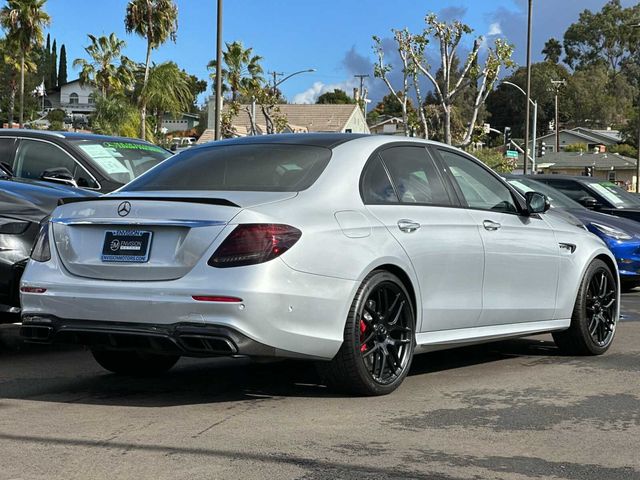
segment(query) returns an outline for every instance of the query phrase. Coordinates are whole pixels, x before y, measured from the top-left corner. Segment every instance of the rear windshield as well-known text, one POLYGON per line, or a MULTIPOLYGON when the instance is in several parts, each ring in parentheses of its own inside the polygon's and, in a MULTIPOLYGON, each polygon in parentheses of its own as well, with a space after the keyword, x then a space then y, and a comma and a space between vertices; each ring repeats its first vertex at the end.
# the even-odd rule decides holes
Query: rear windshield
POLYGON ((173 154, 160 147, 148 143, 117 140, 111 141, 79 140, 70 140, 73 144, 91 158, 93 164, 98 168, 109 178, 118 183, 127 184, 173 154))
POLYGON ((183 190, 295 192, 306 189, 315 182, 329 162, 332 152, 327 148, 303 145, 256 144, 254 145, 224 145, 191 149, 174 156, 152 171, 126 186, 122 191, 183 190))

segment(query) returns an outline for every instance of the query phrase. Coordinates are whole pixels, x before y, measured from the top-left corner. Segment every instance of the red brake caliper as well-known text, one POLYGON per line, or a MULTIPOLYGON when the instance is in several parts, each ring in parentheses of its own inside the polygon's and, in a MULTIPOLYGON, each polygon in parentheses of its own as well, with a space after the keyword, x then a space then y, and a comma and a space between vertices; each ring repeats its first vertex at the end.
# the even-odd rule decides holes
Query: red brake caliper
MULTIPOLYGON (((367 328, 367 326, 364 320, 362 319, 361 318, 359 327, 360 329, 360 337, 361 341, 364 339, 365 335, 364 335, 367 328)), ((362 344, 364 345, 361 345, 361 352, 366 352, 367 348, 366 344, 362 344)))

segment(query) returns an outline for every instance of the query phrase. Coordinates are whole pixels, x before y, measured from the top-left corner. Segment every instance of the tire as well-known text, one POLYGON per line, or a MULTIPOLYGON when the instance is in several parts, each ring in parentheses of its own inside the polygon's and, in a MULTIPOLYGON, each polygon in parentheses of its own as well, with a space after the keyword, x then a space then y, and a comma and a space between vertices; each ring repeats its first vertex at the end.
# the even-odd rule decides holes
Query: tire
POLYGON ((556 344, 563 353, 571 355, 599 355, 605 353, 609 348, 614 339, 617 321, 618 299, 618 289, 617 282, 611 270, 605 262, 596 259, 589 266, 580 285, 573 312, 570 329, 560 332, 554 332, 552 335, 556 344), (602 277, 606 279, 605 293, 603 293, 599 281, 602 277))
POLYGON ((163 373, 167 371, 173 367, 180 357, 175 355, 165 355, 149 353, 129 351, 91 350, 94 358, 100 366, 107 370, 117 374, 135 376, 153 375, 163 373))
POLYGON ((367 276, 358 290, 352 303, 347 319, 344 331, 344 341, 339 351, 332 361, 318 364, 320 373, 329 387, 347 393, 366 396, 384 395, 392 392, 402 383, 410 368, 413 357, 415 342, 415 317, 410 297, 403 283, 394 275, 386 271, 377 270, 367 276))

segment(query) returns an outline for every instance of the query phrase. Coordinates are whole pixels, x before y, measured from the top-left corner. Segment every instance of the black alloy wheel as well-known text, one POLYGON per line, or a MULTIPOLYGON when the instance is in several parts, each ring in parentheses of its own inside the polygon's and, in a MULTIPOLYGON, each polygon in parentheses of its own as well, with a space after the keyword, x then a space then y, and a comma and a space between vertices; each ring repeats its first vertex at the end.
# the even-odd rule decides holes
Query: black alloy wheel
POLYGON ((414 308, 406 288, 399 278, 387 271, 374 271, 365 278, 355 297, 347 319, 344 334, 344 341, 338 353, 331 362, 319 363, 319 368, 329 386, 351 393, 362 395, 383 395, 391 392, 399 386, 407 375, 413 358, 415 331, 415 321, 414 308))
POLYGON ((597 259, 590 264, 581 283, 575 303, 570 328, 564 331, 553 333, 553 337, 558 347, 565 353, 572 355, 599 355, 607 351, 611 345, 615 335, 618 316, 618 282, 609 266, 601 260, 597 259))
POLYGON ((615 332, 616 321, 617 297, 616 284, 609 270, 604 268, 599 268, 592 276, 588 286, 585 305, 586 315, 589 320, 588 329, 590 335, 595 344, 601 347, 609 344, 615 332))
POLYGON ((393 282, 384 282, 377 285, 369 295, 364 305, 359 324, 360 334, 360 351, 365 365, 373 380, 383 385, 391 384, 401 375, 409 360, 413 331, 408 299, 399 285, 393 282))

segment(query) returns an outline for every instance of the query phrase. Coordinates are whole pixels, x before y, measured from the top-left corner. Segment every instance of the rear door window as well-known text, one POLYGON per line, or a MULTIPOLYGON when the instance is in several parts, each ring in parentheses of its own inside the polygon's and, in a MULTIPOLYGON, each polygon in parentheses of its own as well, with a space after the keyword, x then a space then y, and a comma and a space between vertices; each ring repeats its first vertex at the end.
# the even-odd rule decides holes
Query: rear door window
POLYGON ((79 187, 94 188, 99 188, 99 186, 93 178, 66 152, 61 148, 51 143, 44 141, 23 138, 20 142, 13 168, 15 176, 30 179, 41 179, 45 172, 58 169, 66 169, 75 179, 79 187))
POLYGON ((380 154, 393 182, 398 197, 401 203, 408 204, 435 205, 450 205, 450 200, 442 182, 441 178, 424 147, 414 146, 397 146, 383 150, 380 154))

